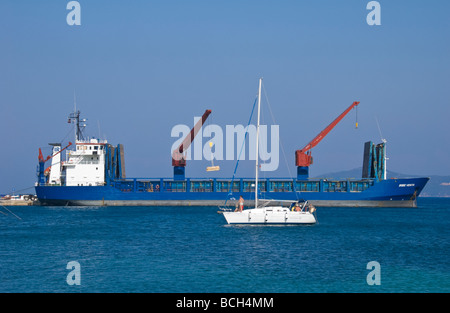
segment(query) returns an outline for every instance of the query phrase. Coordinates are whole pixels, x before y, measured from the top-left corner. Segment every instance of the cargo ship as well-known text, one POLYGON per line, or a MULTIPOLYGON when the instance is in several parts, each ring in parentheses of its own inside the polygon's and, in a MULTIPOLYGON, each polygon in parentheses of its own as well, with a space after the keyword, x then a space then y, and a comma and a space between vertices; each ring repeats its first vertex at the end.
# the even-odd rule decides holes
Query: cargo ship
MULTIPOLYGON (((255 182, 253 178, 187 178, 185 174, 186 165, 185 152, 211 112, 207 110, 178 148, 172 154, 173 177, 165 178, 127 178, 125 172, 124 146, 120 144, 113 146, 105 140, 85 137, 83 133, 85 120, 80 118, 80 111, 75 110, 69 117, 69 123, 74 123, 75 135, 75 144, 70 143, 64 147, 59 143, 51 143, 53 153, 45 159, 39 149, 38 179, 35 185, 36 193, 39 204, 50 206, 217 206, 243 196, 247 205, 253 205, 252 200, 255 193, 255 182)), ((316 206, 349 207, 416 207, 418 196, 430 178, 386 178, 386 141, 376 145, 370 141, 365 143, 362 175, 362 179, 321 179, 309 177, 309 167, 312 163, 311 149, 317 145, 339 122, 348 112, 357 106, 360 102, 354 102, 316 137, 302 149, 295 152, 295 158, 297 169, 297 178, 267 178, 258 180, 258 193, 260 199, 284 200, 305 200, 316 206)))

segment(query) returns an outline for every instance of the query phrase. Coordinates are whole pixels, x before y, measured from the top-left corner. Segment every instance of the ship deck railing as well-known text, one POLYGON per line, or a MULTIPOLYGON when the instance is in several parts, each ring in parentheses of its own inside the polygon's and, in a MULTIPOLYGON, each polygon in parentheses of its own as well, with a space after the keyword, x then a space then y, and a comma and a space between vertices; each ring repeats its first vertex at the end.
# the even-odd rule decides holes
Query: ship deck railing
MULTIPOLYGON (((213 178, 209 179, 195 178, 190 178, 183 180, 175 180, 172 178, 129 178, 125 179, 110 181, 110 185, 125 192, 226 192, 255 192, 255 183, 253 178, 241 178, 233 180, 224 178, 213 178)), ((285 178, 271 178, 258 180, 258 187, 260 192, 361 192, 374 185, 374 179, 348 179, 344 180, 324 179, 318 179, 300 180, 285 178)))

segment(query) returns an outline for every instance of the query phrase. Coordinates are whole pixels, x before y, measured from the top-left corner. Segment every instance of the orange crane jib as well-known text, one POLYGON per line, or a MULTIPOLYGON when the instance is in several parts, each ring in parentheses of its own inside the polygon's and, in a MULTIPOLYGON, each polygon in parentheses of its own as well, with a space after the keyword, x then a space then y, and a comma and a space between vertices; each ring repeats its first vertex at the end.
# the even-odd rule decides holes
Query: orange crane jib
POLYGON ((70 141, 69 144, 58 152, 56 154, 48 156, 44 161, 43 155, 40 147, 39 150, 39 157, 38 155, 39 162, 45 163, 46 162, 50 159, 57 155, 66 149, 73 144, 70 141))
POLYGON ((340 122, 350 110, 357 106, 361 102, 355 101, 340 115, 330 124, 302 149, 295 152, 296 166, 300 166, 305 167, 309 166, 313 163, 313 159, 311 155, 311 149, 317 145, 328 133, 340 122))
POLYGON ((185 158, 183 154, 189 147, 193 141, 195 137, 201 128, 212 111, 207 109, 201 118, 195 125, 191 130, 190 132, 183 141, 178 148, 173 151, 172 156, 172 166, 180 167, 184 167, 186 166, 186 162, 185 158))

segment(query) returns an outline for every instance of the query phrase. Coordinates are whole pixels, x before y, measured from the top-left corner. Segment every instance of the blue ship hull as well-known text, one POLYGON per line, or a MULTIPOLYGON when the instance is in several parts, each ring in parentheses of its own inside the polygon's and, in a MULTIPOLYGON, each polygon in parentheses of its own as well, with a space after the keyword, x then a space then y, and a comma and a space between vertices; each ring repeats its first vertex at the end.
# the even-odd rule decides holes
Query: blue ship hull
MULTIPOLYGON (((41 205, 126 206, 190 206, 196 205, 207 206, 224 205, 225 201, 233 207, 240 195, 244 197, 246 205, 252 205, 254 197, 254 187, 249 179, 238 179, 232 183, 231 180, 221 179, 200 180, 188 179, 181 181, 175 181, 171 179, 128 179, 109 182, 106 186, 36 186, 36 193, 41 205), (234 189, 229 193, 231 184, 234 189)), ((267 179, 259 182, 260 199, 289 200, 294 200, 304 199, 317 206, 390 207, 417 207, 416 199, 430 178, 400 178, 383 180, 341 180, 337 181, 323 180, 293 180, 267 179)))

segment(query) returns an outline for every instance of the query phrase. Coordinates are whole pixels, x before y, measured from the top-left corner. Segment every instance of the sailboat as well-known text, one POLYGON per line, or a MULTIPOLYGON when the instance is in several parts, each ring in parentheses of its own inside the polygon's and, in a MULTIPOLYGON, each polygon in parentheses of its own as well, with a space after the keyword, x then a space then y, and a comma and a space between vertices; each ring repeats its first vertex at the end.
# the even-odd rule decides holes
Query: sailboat
MULTIPOLYGON (((315 210, 314 206, 308 204, 307 201, 300 203, 300 201, 291 204, 291 207, 275 206, 271 206, 265 205, 259 206, 258 195, 258 183, 259 161, 259 137, 260 117, 261 93, 262 77, 259 81, 258 98, 258 110, 257 117, 256 140, 256 155, 255 178, 255 197, 254 208, 246 209, 241 208, 234 211, 224 211, 223 214, 228 224, 316 224, 316 219, 314 215, 315 210)), ((285 202, 282 200, 275 200, 278 202, 285 202)))

